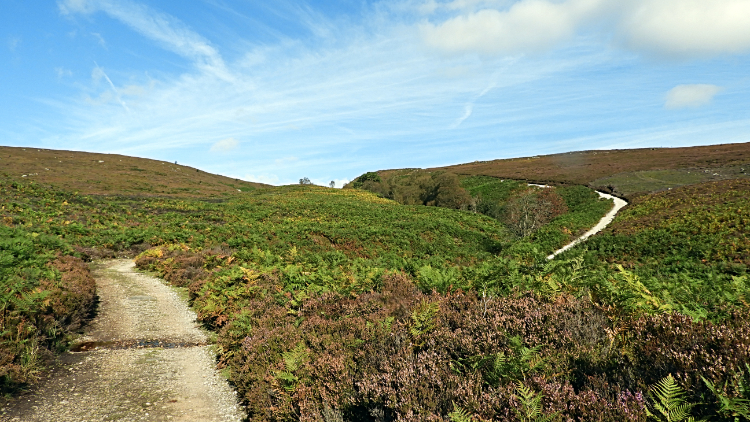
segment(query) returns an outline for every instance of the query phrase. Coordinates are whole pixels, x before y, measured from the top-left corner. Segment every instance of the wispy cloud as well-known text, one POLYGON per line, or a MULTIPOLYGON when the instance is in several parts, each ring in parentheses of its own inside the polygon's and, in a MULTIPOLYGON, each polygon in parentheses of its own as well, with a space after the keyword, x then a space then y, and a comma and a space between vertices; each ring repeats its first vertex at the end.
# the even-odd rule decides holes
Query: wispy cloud
POLYGON ((229 77, 223 59, 216 49, 204 38, 193 31, 182 22, 169 15, 157 11, 145 5, 125 0, 62 0, 57 3, 61 11, 66 14, 73 14, 77 13, 90 14, 97 11, 101 11, 127 25, 141 34, 155 41, 170 51, 192 60, 201 69, 214 75, 225 79, 229 77))
POLYGON ((92 79, 96 82, 103 78, 105 79, 112 91, 116 99, 126 112, 130 113, 130 110, 126 104, 123 100, 118 90, 112 81, 102 68, 98 64, 94 64, 96 65, 92 72, 92 79))
POLYGON ((666 96, 665 108, 669 109, 690 108, 694 108, 706 105, 710 103, 716 94, 723 90, 719 86, 707 84, 691 84, 687 85, 679 85, 670 90, 666 96))
POLYGON ((451 127, 451 129, 454 129, 460 126, 464 121, 470 117, 473 111, 473 104, 469 103, 464 106, 464 111, 463 115, 459 117, 456 121, 451 127))
MULTIPOLYGON (((97 66, 91 74, 103 86, 84 86, 82 100, 47 100, 64 117, 58 126, 67 128, 67 133, 54 135, 55 140, 64 138, 65 148, 132 154, 189 163, 211 171, 271 184, 292 183, 305 176, 322 185, 350 178, 372 169, 437 165, 520 155, 679 139, 710 139, 708 132, 696 128, 716 124, 707 120, 690 122, 696 136, 684 136, 685 122, 676 121, 664 101, 664 89, 677 83, 660 74, 644 72, 639 57, 608 48, 609 38, 640 52, 647 48, 631 43, 637 30, 613 11, 653 10, 646 1, 633 0, 641 9, 623 1, 607 0, 459 0, 435 3, 404 0, 416 19, 388 19, 390 11, 377 10, 361 25, 329 19, 306 6, 284 1, 277 11, 280 17, 293 14, 296 23, 308 31, 298 40, 290 35, 273 43, 241 39, 216 45, 174 17, 128 0, 66 0, 59 3, 62 12, 74 15, 102 12, 128 26, 143 37, 195 64, 180 73, 131 71, 97 66), (612 30, 581 37, 597 15, 607 20, 612 30), (516 28, 530 37, 502 35, 509 28, 516 28), (456 40, 450 40, 449 22, 456 26, 456 40), (442 54, 450 41, 456 54, 442 54), (94 101, 84 99, 93 92, 102 95, 94 101), (660 124, 662 114, 671 119, 669 125, 660 124), (631 127, 646 127, 642 132, 632 132, 631 127), (509 26, 493 30, 495 23, 509 26), (429 49, 430 30, 435 37, 429 49), (231 154, 206 154, 231 150, 231 154)), ((747 121, 725 132, 733 140, 750 131, 747 121)), ((692 0, 685 0, 686 7, 693 7, 692 0)))
POLYGON ((55 67, 54 70, 55 74, 56 74, 58 79, 61 79, 65 77, 72 77, 73 75, 72 71, 63 67, 55 67))
POLYGON ((100 33, 93 33, 92 31, 91 35, 96 38, 100 46, 101 46, 106 49, 107 48, 107 44, 105 40, 100 33))
MULTIPOLYGON (((493 89, 495 88, 495 82, 493 82, 481 92, 477 95, 469 102, 464 106, 464 114, 460 117, 457 120, 451 127, 451 129, 455 129, 459 127, 464 121, 470 117, 473 112, 474 103, 484 96, 493 89)), ((497 77, 498 76, 493 76, 493 79, 497 77)))

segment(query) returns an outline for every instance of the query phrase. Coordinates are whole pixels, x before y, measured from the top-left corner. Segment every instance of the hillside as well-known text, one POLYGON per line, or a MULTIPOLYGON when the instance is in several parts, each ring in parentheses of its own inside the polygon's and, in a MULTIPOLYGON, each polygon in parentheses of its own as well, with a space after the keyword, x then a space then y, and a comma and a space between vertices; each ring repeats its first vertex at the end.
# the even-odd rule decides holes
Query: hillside
POLYGON ((209 173, 190 167, 162 161, 112 154, 104 154, 70 151, 0 146, 0 174, 15 180, 33 181, 45 185, 52 185, 62 189, 83 194, 108 195, 176 197, 224 197, 236 194, 238 189, 243 190, 253 189, 267 185, 243 181, 209 173))
MULTIPOLYGON (((717 145, 677 148, 653 148, 570 152, 559 154, 476 162, 426 169, 430 171, 447 171, 461 175, 480 175, 506 179, 521 180, 544 184, 562 184, 585 185, 631 198, 644 194, 688 184, 694 184, 708 181, 750 177, 750 143, 717 145)), ((379 172, 387 178, 389 170, 379 172)))
MULTIPOLYGON (((446 176, 447 172, 401 171, 402 183, 390 185, 368 173, 372 187, 393 189, 408 206, 360 189, 335 189, 300 185, 236 191, 219 202, 188 196, 95 195, 56 186, 76 186, 73 168, 49 184, 0 173, 0 273, 2 277, 0 349, 0 387, 5 394, 36 381, 46 356, 64 351, 94 305, 93 283, 83 259, 121 255, 135 256, 138 268, 156 273, 173 285, 186 287, 200 323, 215 332, 219 365, 238 391, 250 421, 318 420, 387 421, 437 420, 518 422, 537 419, 611 422, 648 420, 647 411, 665 403, 652 393, 665 384, 697 419, 725 422, 750 415, 750 279, 748 275, 748 180, 722 179, 639 196, 608 231, 548 262, 546 250, 592 222, 611 205, 584 186, 535 187, 494 177, 446 176), (494 204, 545 203, 558 210, 529 236, 512 232, 515 228, 477 210, 492 214, 494 204), (462 209, 418 205, 443 202, 462 209)), ((118 185, 131 190, 130 181, 105 181, 116 194, 118 185)), ((98 185, 99 172, 83 185, 98 185)), ((719 165, 739 165, 725 156, 719 165)))

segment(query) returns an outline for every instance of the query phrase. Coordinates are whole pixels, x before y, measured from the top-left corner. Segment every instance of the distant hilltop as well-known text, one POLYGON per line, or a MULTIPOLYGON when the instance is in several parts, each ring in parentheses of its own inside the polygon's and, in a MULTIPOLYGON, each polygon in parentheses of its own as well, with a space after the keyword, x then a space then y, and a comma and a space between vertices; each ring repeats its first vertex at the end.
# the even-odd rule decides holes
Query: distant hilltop
MULTIPOLYGON (((582 151, 548 155, 475 162, 425 169, 429 172, 445 171, 461 176, 490 176, 502 179, 522 180, 532 183, 562 185, 583 185, 630 199, 651 192, 709 181, 733 179, 750 177, 750 143, 729 144, 675 148, 652 148, 582 151)), ((376 172, 384 179, 388 179, 392 174, 403 173, 403 168, 376 172)))
POLYGON ((223 197, 258 188, 268 186, 260 183, 253 183, 205 172, 201 170, 175 163, 115 154, 105 154, 36 148, 8 147, 0 146, 0 176, 16 179, 22 179, 84 194, 139 196, 188 197, 223 197))

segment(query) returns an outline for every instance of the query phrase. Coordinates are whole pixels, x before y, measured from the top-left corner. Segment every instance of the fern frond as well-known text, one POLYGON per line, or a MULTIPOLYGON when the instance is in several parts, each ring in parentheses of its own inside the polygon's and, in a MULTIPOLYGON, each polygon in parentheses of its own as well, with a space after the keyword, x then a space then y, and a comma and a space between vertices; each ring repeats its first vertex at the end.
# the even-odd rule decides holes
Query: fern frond
POLYGON ((414 337, 418 337, 431 331, 436 327, 436 323, 435 319, 439 311, 439 305, 435 302, 430 302, 423 300, 414 310, 411 315, 412 323, 410 328, 410 332, 414 337))
POLYGON ((451 422, 472 422, 473 418, 467 411, 462 408, 458 406, 453 402, 454 410, 448 414, 448 418, 449 418, 451 422))
MULTIPOLYGON (((715 384, 709 381, 701 375, 704 382, 713 394, 717 397, 720 407, 719 412, 724 414, 726 416, 732 416, 736 417, 741 416, 750 421, 750 400, 746 399, 743 397, 730 397, 718 389, 715 384)), ((740 378, 739 387, 740 393, 744 395, 744 390, 742 380, 740 378)), ((727 388, 726 382, 723 389, 725 393, 727 388)))
POLYGON ((555 419, 559 414, 559 412, 548 414, 544 414, 542 410, 542 402, 543 396, 541 393, 537 394, 532 390, 519 381, 517 383, 516 392, 521 405, 521 410, 515 409, 514 410, 522 422, 549 422, 555 419))
POLYGON ((650 388, 649 394, 651 400, 647 407, 647 412, 649 416, 660 421, 673 422, 679 422, 692 419, 689 415, 695 404, 687 403, 684 397, 686 393, 677 383, 673 376, 670 374, 650 388))
POLYGON ((282 358, 284 361, 285 367, 287 371, 292 372, 297 371, 302 364, 307 358, 307 354, 304 343, 300 342, 293 350, 286 352, 282 353, 282 358))

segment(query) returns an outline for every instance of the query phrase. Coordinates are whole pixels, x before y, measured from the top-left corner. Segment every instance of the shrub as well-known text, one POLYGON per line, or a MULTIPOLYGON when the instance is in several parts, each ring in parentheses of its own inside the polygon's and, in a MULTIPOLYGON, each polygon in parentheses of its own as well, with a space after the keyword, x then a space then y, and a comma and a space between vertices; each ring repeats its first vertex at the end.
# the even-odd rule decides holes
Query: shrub
POLYGON ((51 354, 65 349, 73 334, 89 316, 94 305, 95 293, 95 284, 85 263, 78 258, 63 255, 55 256, 61 252, 70 252, 66 245, 55 238, 0 226, 0 327, 0 392, 12 392, 21 385, 34 382, 51 354))

